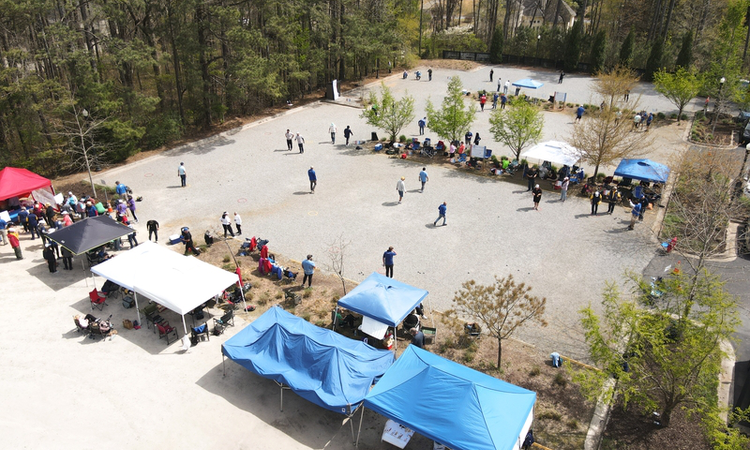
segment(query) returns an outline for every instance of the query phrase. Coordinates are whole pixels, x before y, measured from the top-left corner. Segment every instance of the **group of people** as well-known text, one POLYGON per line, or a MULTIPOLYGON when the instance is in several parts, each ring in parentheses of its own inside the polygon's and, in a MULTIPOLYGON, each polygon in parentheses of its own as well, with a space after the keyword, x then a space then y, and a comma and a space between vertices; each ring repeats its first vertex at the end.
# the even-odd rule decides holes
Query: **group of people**
MULTIPOLYGON (((293 141, 296 141, 299 149, 299 153, 304 153, 304 145, 305 141, 303 136, 300 135, 300 133, 293 133, 287 128, 285 135, 287 146, 287 150, 291 151, 293 148, 293 141)), ((335 140, 335 130, 333 133, 333 140, 335 140)))
POLYGON ((653 121, 654 117, 654 113, 646 113, 646 111, 642 111, 635 114, 633 120, 633 130, 636 131, 643 128, 646 133, 649 130, 650 126, 653 121), (645 128, 643 125, 645 122, 645 128))

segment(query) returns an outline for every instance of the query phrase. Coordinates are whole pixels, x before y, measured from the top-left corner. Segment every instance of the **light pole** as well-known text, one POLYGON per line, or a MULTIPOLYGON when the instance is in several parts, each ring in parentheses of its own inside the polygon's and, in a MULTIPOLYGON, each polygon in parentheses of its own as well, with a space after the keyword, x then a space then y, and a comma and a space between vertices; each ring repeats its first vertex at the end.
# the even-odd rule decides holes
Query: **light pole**
POLYGON ((715 107, 714 117, 713 122, 712 131, 712 135, 714 135, 716 126, 720 116, 723 96, 723 88, 726 81, 726 78, 722 76, 719 81, 719 89, 715 107))
MULTIPOLYGON (((82 121, 78 116, 77 111, 74 106, 74 112, 76 115, 76 120, 79 134, 81 149, 85 162, 91 185, 94 199, 96 196, 96 191, 92 176, 88 154, 88 151, 86 147, 85 138, 86 131, 84 129, 84 125, 81 123, 82 121)), ((81 116, 83 116, 83 121, 88 120, 89 114, 88 110, 84 108, 81 112, 81 116)))
MULTIPOLYGON (((539 58, 539 48, 541 37, 541 36, 539 33, 537 37, 536 55, 537 61, 539 58)), ((539 62, 538 60, 537 63, 539 62)))

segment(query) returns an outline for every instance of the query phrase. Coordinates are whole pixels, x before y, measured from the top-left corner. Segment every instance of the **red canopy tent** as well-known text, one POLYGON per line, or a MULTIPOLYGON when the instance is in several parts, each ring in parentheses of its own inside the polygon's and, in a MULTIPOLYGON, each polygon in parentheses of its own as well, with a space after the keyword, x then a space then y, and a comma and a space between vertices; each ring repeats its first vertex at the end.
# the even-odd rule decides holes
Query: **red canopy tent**
POLYGON ((32 196, 37 200, 41 202, 53 202, 54 194, 50 180, 25 169, 21 168, 6 167, 0 171, 0 201, 15 197, 32 196))

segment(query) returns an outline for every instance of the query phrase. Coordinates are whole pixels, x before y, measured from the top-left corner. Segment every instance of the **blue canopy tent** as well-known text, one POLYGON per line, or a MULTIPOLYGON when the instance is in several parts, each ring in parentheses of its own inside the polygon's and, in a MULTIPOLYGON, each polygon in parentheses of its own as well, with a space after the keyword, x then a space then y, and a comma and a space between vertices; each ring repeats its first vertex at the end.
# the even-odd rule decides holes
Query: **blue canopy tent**
POLYGON ((660 183, 666 183, 670 173, 670 169, 666 166, 646 159, 623 159, 615 170, 614 175, 638 180, 660 183))
MULTIPOLYGON (((375 321, 372 330, 379 330, 374 333, 367 330, 371 325, 363 319, 363 331, 375 337, 383 337, 374 335, 381 333, 389 327, 397 327, 424 299, 428 295, 428 291, 395 280, 376 273, 373 273, 350 292, 338 301, 338 305, 362 315, 375 321)), ((396 329, 393 334, 396 336, 396 329)))
POLYGON ((512 83, 512 85, 517 87, 524 88, 533 89, 537 89, 543 86, 543 83, 527 78, 512 83))
POLYGON ((283 411, 283 389, 288 388, 307 400, 331 411, 351 415, 361 403, 376 378, 380 377, 394 361, 394 354, 389 351, 376 349, 362 342, 353 340, 327 329, 318 327, 277 307, 273 307, 222 345, 222 354, 258 375, 274 380, 281 388, 281 407, 283 411))
POLYGON ((520 449, 526 434, 531 426, 536 393, 508 383, 410 345, 367 395, 364 403, 366 407, 454 450, 503 450, 520 449))

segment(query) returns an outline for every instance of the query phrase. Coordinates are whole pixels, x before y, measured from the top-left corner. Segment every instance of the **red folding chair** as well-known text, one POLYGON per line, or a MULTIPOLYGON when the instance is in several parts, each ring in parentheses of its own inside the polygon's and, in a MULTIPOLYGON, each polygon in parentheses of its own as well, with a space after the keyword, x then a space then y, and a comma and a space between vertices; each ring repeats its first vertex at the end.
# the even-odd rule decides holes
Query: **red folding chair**
POLYGON ((104 306, 107 306, 106 302, 106 298, 99 293, 95 288, 89 293, 90 301, 92 306, 92 310, 97 307, 101 312, 104 306))

